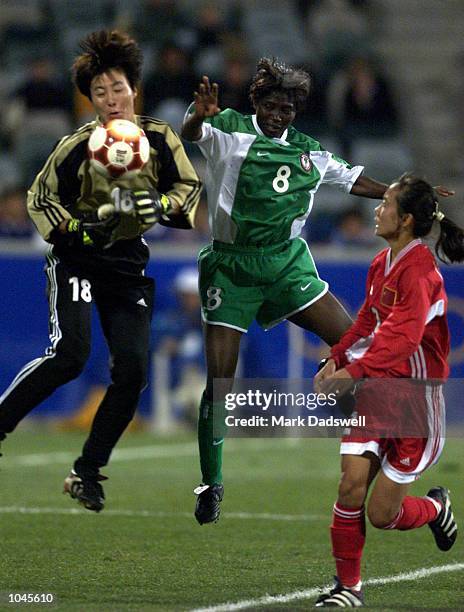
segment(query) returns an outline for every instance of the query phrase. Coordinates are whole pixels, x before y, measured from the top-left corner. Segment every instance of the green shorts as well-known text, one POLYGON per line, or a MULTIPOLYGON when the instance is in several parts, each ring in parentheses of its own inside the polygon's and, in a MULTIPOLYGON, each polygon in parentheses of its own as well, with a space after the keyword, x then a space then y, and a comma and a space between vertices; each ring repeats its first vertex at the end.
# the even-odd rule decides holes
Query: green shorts
POLYGON ((203 249, 199 254, 200 294, 202 305, 202 318, 206 323, 227 326, 246 333, 254 319, 265 329, 269 329, 285 319, 309 306, 323 296, 328 290, 328 283, 320 279, 313 259, 306 241, 301 238, 296 238, 280 244, 262 248, 252 247, 239 247, 215 241, 203 249))

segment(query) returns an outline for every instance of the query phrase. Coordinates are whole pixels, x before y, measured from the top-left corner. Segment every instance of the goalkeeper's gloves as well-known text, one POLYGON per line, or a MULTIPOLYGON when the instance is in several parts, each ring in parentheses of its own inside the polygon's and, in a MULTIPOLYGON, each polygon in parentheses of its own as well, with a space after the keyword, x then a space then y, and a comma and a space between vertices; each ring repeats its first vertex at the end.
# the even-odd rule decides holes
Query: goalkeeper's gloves
POLYGON ((94 246, 102 248, 111 246, 112 242, 112 234, 114 230, 120 222, 120 217, 118 213, 114 213, 102 219, 99 218, 97 210, 86 215, 80 219, 73 218, 69 220, 66 226, 66 231, 67 235, 76 239, 78 243, 87 246, 94 246))
POLYGON ((160 193, 155 189, 148 189, 144 190, 131 191, 130 196, 133 203, 134 211, 137 219, 142 223, 146 225, 152 225, 158 222, 162 218, 168 219, 166 218, 172 208, 169 198, 165 195, 160 193))
POLYGON ((112 200, 116 211, 124 215, 135 216, 138 221, 144 225, 151 226, 160 221, 161 218, 168 220, 167 215, 171 212, 172 206, 167 195, 161 194, 154 188, 136 190, 122 189, 116 186, 111 193, 112 200))

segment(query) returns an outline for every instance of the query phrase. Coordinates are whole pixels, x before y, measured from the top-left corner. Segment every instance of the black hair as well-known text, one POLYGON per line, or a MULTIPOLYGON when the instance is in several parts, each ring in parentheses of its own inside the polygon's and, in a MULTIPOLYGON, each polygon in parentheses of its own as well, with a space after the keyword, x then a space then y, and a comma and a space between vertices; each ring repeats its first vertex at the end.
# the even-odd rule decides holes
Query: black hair
POLYGON ((296 110, 301 110, 309 94, 310 86, 310 77, 308 73, 301 69, 288 66, 275 58, 261 58, 258 62, 257 67, 257 71, 252 81, 249 92, 250 99, 254 105, 268 95, 275 92, 282 92, 286 93, 291 101, 295 104, 296 110))
POLYGON ((91 98, 90 88, 92 80, 97 76, 113 69, 121 70, 126 76, 131 88, 135 89, 140 80, 143 59, 142 52, 135 40, 125 33, 115 30, 102 30, 91 33, 79 43, 83 53, 77 57, 72 66, 73 79, 80 92, 88 98, 91 98))
POLYGON ((464 230, 458 226, 440 211, 436 192, 428 182, 411 174, 403 174, 397 181, 400 190, 397 196, 399 214, 411 214, 414 220, 413 233, 415 237, 423 237, 430 233, 435 220, 439 222, 440 232, 435 248, 437 256, 444 263, 464 261, 464 230))

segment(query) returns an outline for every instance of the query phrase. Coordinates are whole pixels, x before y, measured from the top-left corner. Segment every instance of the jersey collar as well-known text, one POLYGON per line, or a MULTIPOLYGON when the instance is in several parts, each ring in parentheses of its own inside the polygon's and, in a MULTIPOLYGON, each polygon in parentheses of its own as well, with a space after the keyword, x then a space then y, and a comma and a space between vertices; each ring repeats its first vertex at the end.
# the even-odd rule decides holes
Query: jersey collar
POLYGON ((389 275, 388 274, 398 261, 402 258, 409 252, 417 246, 423 243, 422 242, 421 238, 417 238, 408 243, 398 254, 392 264, 391 261, 391 249, 388 249, 385 265, 385 276, 389 275))
MULTIPOLYGON (((286 129, 280 138, 270 138, 270 140, 283 145, 285 146, 289 146, 289 143, 287 141, 288 129, 286 129)), ((256 114, 254 114, 253 116, 252 114, 252 119, 253 125, 257 133, 261 136, 263 136, 269 138, 264 134, 259 126, 256 118, 256 114)))
MULTIPOLYGON (((135 114, 134 117, 134 122, 138 127, 142 127, 141 124, 141 122, 140 115, 135 114)), ((101 119, 99 115, 97 115, 95 119, 95 121, 96 125, 101 126, 105 125, 104 124, 101 119)))

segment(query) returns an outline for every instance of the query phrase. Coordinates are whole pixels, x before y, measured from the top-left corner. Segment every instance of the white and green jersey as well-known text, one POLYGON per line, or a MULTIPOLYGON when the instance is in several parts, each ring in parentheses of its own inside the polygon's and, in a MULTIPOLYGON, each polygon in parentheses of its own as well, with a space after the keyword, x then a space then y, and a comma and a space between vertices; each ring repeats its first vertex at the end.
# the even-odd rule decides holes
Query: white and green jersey
POLYGON ((317 141, 289 126, 280 139, 265 136, 259 127, 255 116, 245 116, 231 109, 227 109, 213 117, 206 119, 202 126, 202 137, 196 142, 207 161, 205 180, 208 198, 209 216, 213 239, 238 246, 265 246, 298 237, 311 211, 315 193, 322 183, 332 184, 349 193, 354 183, 363 170, 362 166, 353 167, 343 160, 324 150, 317 141))

